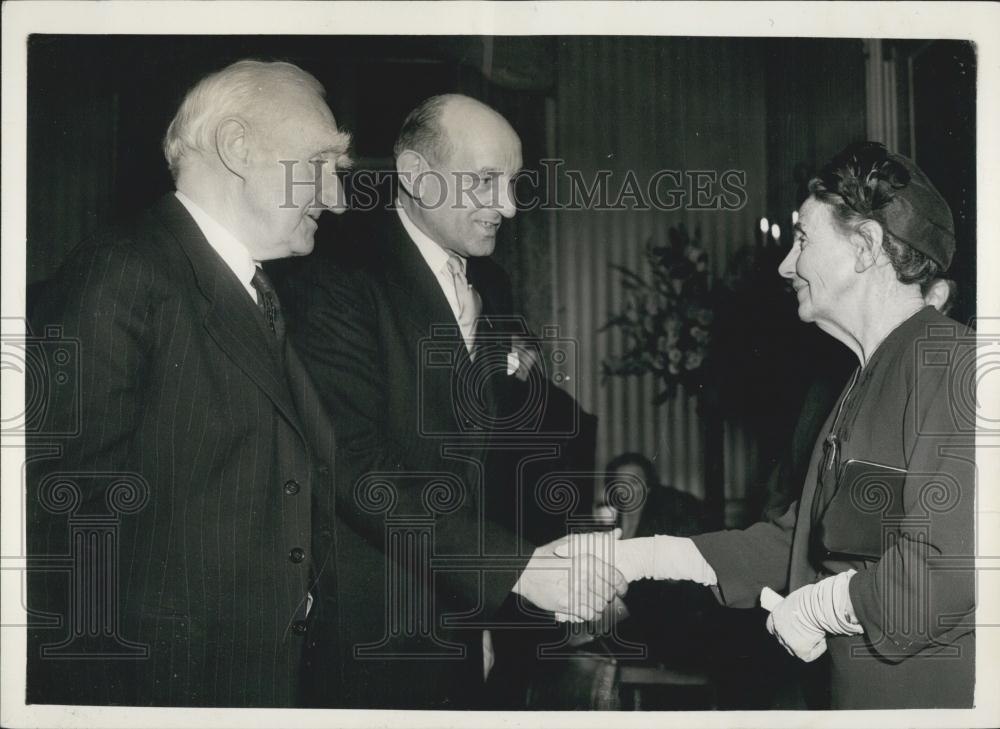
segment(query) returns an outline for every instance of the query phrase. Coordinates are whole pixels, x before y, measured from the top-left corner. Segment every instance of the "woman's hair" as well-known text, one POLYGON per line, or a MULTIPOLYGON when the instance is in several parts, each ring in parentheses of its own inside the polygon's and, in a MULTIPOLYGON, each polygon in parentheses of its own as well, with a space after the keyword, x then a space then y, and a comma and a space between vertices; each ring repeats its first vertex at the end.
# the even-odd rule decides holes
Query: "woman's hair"
POLYGON ((887 224, 886 213, 892 203, 911 182, 911 173, 896 155, 891 155, 882 144, 871 142, 863 142, 850 145, 829 161, 809 183, 809 191, 816 199, 829 205, 833 212, 834 218, 845 232, 854 232, 863 222, 872 221, 879 223, 883 231, 882 245, 900 282, 925 286, 941 272, 940 264, 895 235, 887 224))

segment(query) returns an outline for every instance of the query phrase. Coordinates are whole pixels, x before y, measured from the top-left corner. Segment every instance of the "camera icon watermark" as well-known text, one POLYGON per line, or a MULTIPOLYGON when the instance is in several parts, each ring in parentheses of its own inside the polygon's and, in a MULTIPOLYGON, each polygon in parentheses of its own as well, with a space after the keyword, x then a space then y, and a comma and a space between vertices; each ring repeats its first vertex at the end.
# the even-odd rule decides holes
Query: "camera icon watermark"
POLYGON ((434 326, 428 336, 420 341, 418 389, 419 426, 421 436, 518 440, 528 436, 573 437, 579 433, 580 425, 578 413, 559 419, 551 418, 549 404, 552 387, 558 387, 576 397, 574 373, 578 363, 578 346, 575 340, 560 336, 557 326, 544 326, 541 335, 532 334, 522 317, 482 317, 477 330, 474 347, 469 351, 458 327, 452 324, 434 326), (442 407, 449 416, 442 418, 442 407))
POLYGON ((8 408, 9 399, 5 398, 0 426, 4 435, 50 436, 59 438, 79 435, 81 428, 81 412, 79 400, 80 366, 80 342, 64 335, 62 327, 48 325, 40 335, 32 335, 25 321, 24 328, 25 334, 9 334, 5 331, 0 337, 0 354, 3 369, 22 374, 24 379, 24 407, 8 408), (60 404, 58 411, 53 409, 52 404, 58 400, 60 404))
POLYGON ((952 323, 928 326, 923 336, 916 340, 914 352, 916 379, 914 393, 915 433, 922 436, 948 436, 959 434, 986 436, 1000 436, 1000 402, 991 402, 977 395, 988 377, 1000 377, 1000 319, 980 319, 976 323, 976 329, 952 323), (922 416, 937 397, 947 397, 951 422, 936 418, 927 419, 922 416))

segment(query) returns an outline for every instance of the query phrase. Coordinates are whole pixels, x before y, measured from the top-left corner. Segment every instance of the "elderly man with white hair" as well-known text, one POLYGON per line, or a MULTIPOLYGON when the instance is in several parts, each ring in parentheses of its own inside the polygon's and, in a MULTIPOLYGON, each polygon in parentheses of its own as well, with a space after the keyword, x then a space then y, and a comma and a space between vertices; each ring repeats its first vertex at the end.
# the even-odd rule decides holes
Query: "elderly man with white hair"
POLYGON ((244 60, 207 76, 189 91, 166 134, 163 148, 178 189, 130 220, 100 233, 71 252, 57 276, 33 301, 35 332, 55 326, 79 344, 79 378, 62 390, 44 394, 51 423, 79 408, 81 429, 55 456, 32 461, 28 481, 27 541, 32 558, 73 553, 77 562, 71 574, 39 571, 29 574, 28 608, 56 618, 29 630, 27 697, 29 703, 284 707, 302 705, 304 677, 323 681, 327 691, 336 690, 337 676, 315 676, 307 651, 319 632, 336 625, 332 475, 333 431, 287 338, 280 304, 260 262, 311 252, 318 217, 324 209, 340 212, 336 166, 346 155, 349 137, 338 128, 317 79, 292 64, 244 60), (116 540, 111 546, 73 542, 65 508, 70 502, 73 514, 112 516, 116 540))

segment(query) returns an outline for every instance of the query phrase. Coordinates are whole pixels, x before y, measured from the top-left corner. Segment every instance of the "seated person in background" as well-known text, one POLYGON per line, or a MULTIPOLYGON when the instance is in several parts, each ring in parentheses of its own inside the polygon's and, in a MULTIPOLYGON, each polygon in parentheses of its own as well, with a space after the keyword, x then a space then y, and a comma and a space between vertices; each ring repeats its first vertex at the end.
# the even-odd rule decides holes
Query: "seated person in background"
MULTIPOLYGON (((717 612, 715 602, 709 591, 696 584, 670 581, 663 582, 645 581, 633 584, 630 593, 616 603, 608 615, 614 615, 618 635, 625 640, 647 646, 647 661, 668 666, 693 669, 703 667, 706 643, 703 628, 706 610, 717 612), (663 609, 670 610, 671 620, 663 621, 663 609)), ((662 534, 688 536, 700 533, 707 525, 704 505, 696 497, 660 483, 654 464, 645 456, 636 452, 626 452, 612 459, 607 466, 608 480, 595 496, 594 516, 606 521, 608 527, 616 526, 622 530, 621 539, 662 534)), ((605 624, 591 632, 593 637, 610 634, 610 624, 605 624)))
POLYGON ((608 462, 607 473, 612 474, 601 493, 597 494, 596 515, 604 515, 622 530, 621 538, 626 539, 646 534, 665 533, 683 536, 699 533, 704 527, 705 520, 704 507, 700 500, 693 496, 668 486, 660 485, 654 465, 649 459, 637 452, 626 452, 608 462), (638 486, 642 493, 634 493, 633 486, 638 486))

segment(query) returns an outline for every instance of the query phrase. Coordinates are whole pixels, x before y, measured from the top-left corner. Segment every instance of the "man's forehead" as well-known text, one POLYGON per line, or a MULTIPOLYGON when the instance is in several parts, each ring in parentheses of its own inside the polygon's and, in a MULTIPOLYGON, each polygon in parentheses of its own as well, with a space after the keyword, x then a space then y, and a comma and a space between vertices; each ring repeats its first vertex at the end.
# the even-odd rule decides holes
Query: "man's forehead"
POLYGON ((341 133, 337 125, 333 115, 326 103, 321 97, 313 96, 307 106, 308 110, 306 117, 308 119, 311 130, 318 136, 324 136, 328 138, 334 138, 340 136, 341 133))
POLYGON ((316 97, 307 103, 300 100, 298 105, 286 107, 275 129, 278 134, 297 140, 301 144, 317 152, 326 152, 341 153, 346 152, 350 144, 350 135, 338 128, 332 113, 321 98, 316 97))
POLYGON ((521 146, 519 137, 507 121, 493 109, 469 99, 459 99, 448 104, 442 112, 439 121, 442 133, 446 136, 453 153, 453 161, 460 162, 471 171, 493 168, 513 172, 521 167, 521 146))
POLYGON ((452 159, 453 166, 470 172, 481 173, 495 172, 512 174, 520 170, 522 163, 521 145, 516 135, 501 132, 494 136, 488 135, 479 136, 464 133, 454 140, 452 146, 453 150, 452 159))

